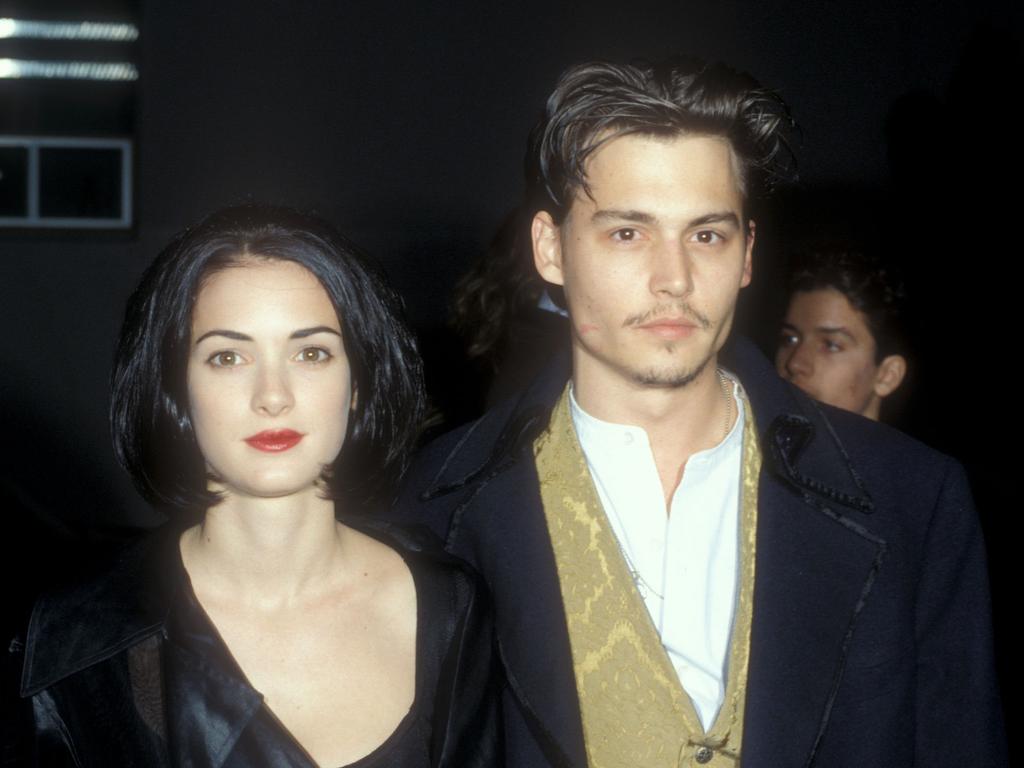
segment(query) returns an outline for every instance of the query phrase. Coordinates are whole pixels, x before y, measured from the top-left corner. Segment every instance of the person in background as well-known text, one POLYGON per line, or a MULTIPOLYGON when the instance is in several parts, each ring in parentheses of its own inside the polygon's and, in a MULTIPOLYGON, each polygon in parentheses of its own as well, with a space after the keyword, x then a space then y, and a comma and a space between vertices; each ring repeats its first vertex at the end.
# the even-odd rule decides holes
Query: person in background
POLYGON ((496 233, 488 250, 456 284, 452 304, 452 319, 454 327, 464 341, 467 357, 481 368, 487 408, 517 393, 527 386, 553 355, 567 344, 566 309, 557 302, 564 301, 561 291, 543 281, 534 269, 529 231, 530 218, 517 209, 507 216, 496 233))
POLYGON ((779 374, 819 401, 877 420, 880 416, 883 402, 899 388, 907 375, 908 365, 902 308, 904 293, 899 279, 877 259, 855 251, 843 250, 822 250, 804 256, 793 271, 789 283, 790 295, 777 346, 775 362, 779 374))

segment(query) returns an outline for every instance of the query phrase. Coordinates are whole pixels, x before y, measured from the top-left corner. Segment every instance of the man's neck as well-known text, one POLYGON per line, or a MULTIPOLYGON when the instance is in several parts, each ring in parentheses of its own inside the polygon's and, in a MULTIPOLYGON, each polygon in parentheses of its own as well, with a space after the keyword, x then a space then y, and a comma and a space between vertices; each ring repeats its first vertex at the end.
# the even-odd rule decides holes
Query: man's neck
POLYGON ((676 387, 646 385, 611 372, 596 370, 586 365, 574 365, 573 384, 574 397, 581 408, 593 417, 604 421, 641 427, 648 435, 668 508, 672 497, 682 478, 687 461, 694 453, 714 447, 725 437, 737 417, 732 400, 732 384, 725 385, 712 358, 697 377, 685 385, 676 387))

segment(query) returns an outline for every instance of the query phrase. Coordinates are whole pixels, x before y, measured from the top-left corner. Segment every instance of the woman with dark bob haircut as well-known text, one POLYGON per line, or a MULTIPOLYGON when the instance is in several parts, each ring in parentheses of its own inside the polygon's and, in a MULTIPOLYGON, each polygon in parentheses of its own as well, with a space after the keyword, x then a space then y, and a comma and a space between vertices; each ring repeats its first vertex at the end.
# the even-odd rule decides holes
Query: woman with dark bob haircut
POLYGON ((420 361, 412 337, 398 318, 396 297, 367 262, 323 221, 288 210, 250 205, 220 211, 176 238, 151 265, 129 302, 114 365, 111 417, 116 453, 144 497, 168 514, 170 522, 133 545, 104 573, 45 595, 35 605, 24 640, 14 641, 22 698, 4 758, 35 765, 117 766, 492 766, 500 762, 497 725, 500 690, 489 607, 483 588, 468 566, 445 554, 427 532, 405 532, 375 517, 404 468, 424 410, 420 361))

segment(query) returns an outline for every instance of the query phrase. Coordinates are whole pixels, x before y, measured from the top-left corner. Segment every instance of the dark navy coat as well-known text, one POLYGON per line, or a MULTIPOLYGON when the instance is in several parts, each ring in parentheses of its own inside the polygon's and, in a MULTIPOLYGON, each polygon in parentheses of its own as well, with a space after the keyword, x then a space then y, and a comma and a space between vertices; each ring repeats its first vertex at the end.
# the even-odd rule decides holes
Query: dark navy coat
MULTIPOLYGON (((926 766, 1000 766, 1006 763, 1005 734, 995 675, 984 543, 964 470, 958 462, 889 427, 815 402, 778 376, 764 355, 749 341, 738 336, 723 350, 722 363, 737 374, 749 396, 762 446, 752 634, 742 751, 744 768, 926 766)), ((506 749, 509 766, 586 766, 586 759, 564 612, 531 450, 571 372, 567 357, 554 363, 526 392, 425 448, 410 474, 395 514, 430 524, 446 541, 446 549, 470 561, 484 576, 493 594, 500 652, 508 680, 504 708, 506 749)))

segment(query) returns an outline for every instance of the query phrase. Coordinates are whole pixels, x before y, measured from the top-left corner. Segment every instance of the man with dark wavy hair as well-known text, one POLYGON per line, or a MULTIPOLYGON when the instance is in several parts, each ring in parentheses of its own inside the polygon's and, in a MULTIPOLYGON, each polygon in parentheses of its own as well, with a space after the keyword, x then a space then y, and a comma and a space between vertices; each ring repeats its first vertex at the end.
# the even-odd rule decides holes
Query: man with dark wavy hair
POLYGON ((514 766, 878 766, 995 765, 1004 760, 1002 715, 995 687, 983 542, 963 470, 957 462, 878 424, 815 402, 776 374, 770 362, 746 339, 729 337, 738 294, 751 281, 756 202, 790 166, 787 110, 775 95, 728 67, 679 59, 656 65, 584 64, 563 74, 531 139, 527 164, 533 257, 541 278, 562 288, 568 309, 571 355, 557 360, 524 392, 425 449, 407 480, 403 509, 437 528, 449 549, 474 563, 493 590, 500 651, 510 681, 504 700, 506 758, 514 766))

